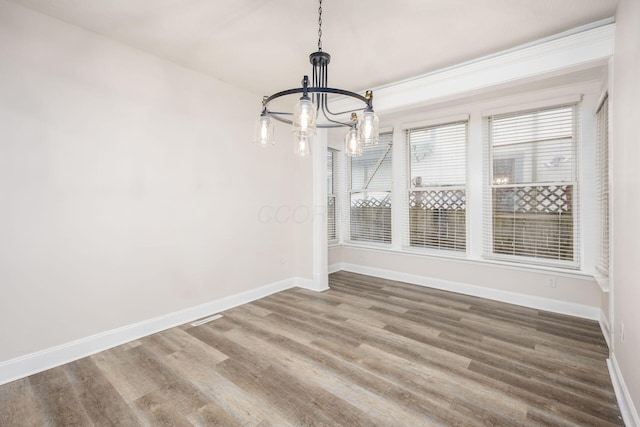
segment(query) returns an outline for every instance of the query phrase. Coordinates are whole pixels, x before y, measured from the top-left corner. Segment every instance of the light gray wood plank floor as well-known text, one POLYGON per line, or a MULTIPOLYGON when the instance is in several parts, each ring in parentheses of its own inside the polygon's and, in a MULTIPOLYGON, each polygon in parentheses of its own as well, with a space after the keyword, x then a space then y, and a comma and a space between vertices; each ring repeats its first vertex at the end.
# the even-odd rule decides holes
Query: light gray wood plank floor
POLYGON ((183 325, 5 385, 0 386, 0 426, 109 426, 113 425, 326 426, 615 426, 623 425, 606 366, 608 350, 597 322, 341 271, 330 276, 330 290, 320 293, 294 288, 224 312, 222 318, 200 326, 183 325))

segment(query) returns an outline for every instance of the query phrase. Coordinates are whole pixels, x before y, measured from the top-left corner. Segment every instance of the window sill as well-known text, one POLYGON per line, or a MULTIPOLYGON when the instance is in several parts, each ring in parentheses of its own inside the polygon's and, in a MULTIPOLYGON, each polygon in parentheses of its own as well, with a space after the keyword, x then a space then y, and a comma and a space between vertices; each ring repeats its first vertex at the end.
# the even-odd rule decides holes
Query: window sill
POLYGON ((603 276, 600 272, 596 272, 593 276, 603 292, 606 293, 610 292, 610 288, 609 277, 607 276, 603 276))
POLYGON ((526 267, 541 268, 546 268, 554 270, 567 271, 580 271, 580 266, 578 263, 566 261, 560 261, 546 260, 542 258, 535 258, 531 257, 497 254, 486 254, 482 256, 484 260, 513 265, 521 265, 526 267))
POLYGON ((391 251, 396 251, 392 246, 392 244, 386 243, 365 242, 353 241, 346 241, 341 244, 343 246, 355 247, 369 249, 373 249, 391 251))
MULTIPOLYGON (((521 271, 552 274, 559 277, 564 277, 583 280, 588 279, 595 280, 594 274, 579 270, 545 266, 529 265, 492 259, 480 259, 470 258, 468 254, 459 254, 435 253, 431 251, 411 250, 394 248, 389 245, 362 244, 350 242, 343 242, 340 246, 350 248, 377 251, 414 256, 473 264, 473 265, 496 266, 521 271)), ((608 291, 603 288, 604 293, 608 291)))

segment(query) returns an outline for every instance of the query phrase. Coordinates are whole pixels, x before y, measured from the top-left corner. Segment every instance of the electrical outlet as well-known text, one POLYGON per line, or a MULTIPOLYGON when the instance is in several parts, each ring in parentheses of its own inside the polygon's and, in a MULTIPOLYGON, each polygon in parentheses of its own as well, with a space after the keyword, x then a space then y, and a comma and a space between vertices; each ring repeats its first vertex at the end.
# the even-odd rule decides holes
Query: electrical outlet
POLYGON ((625 337, 624 332, 624 323, 621 322, 620 333, 620 341, 623 342, 624 342, 625 337))
POLYGON ((557 286, 557 278, 555 277, 549 277, 548 280, 548 286, 551 288, 556 288, 557 286))

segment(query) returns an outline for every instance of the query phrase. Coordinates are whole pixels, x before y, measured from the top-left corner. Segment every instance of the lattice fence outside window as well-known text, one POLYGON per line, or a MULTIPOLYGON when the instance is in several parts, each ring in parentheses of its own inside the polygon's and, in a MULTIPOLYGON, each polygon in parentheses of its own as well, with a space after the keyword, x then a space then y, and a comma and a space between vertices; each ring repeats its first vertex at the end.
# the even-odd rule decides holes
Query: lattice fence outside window
POLYGON ((435 190, 409 191, 409 212, 410 224, 409 228, 410 246, 429 248, 460 250, 466 250, 466 193, 464 188, 436 189, 435 190))
POLYGON ((355 195, 352 198, 350 212, 350 220, 351 240, 358 241, 368 241, 382 243, 391 243, 391 197, 388 193, 385 197, 371 197, 361 198, 355 195))
POLYGON ((493 189, 494 210, 493 223, 493 253, 572 261, 574 252, 573 243, 574 242, 573 229, 574 220, 572 207, 573 185, 540 185, 536 186, 502 187, 493 189))

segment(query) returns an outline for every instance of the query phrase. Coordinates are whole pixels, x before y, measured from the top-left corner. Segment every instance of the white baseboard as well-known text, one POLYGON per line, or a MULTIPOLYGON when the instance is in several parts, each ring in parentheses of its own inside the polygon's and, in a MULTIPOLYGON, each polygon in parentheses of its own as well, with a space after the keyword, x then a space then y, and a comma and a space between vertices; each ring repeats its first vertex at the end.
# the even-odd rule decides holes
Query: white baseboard
POLYGON ((542 310, 594 320, 601 320, 601 308, 523 294, 463 283, 450 281, 395 271, 347 263, 341 263, 332 266, 336 271, 343 270, 393 280, 470 295, 542 310))
POLYGON ((299 277, 295 277, 294 280, 294 284, 295 286, 314 291, 319 292, 321 292, 329 289, 329 287, 319 288, 315 286, 312 279, 299 277))
POLYGON ((614 353, 612 353, 610 358, 607 361, 612 382, 619 406, 624 422, 627 427, 640 427, 640 417, 632 399, 621 372, 614 353))
POLYGON ((612 348, 610 340, 611 340, 610 334, 611 334, 609 321, 602 310, 601 309, 599 321, 600 327, 608 347, 610 349, 612 348))
POLYGON ((337 264, 332 264, 328 266, 328 274, 334 273, 341 270, 342 268, 342 263, 335 263, 337 264))
POLYGON ((295 277, 283 280, 244 292, 140 322, 104 332, 22 356, 0 363, 0 385, 58 366, 62 365, 113 347, 198 319, 215 314, 295 286, 299 286, 314 290, 310 279, 303 279, 295 277))

